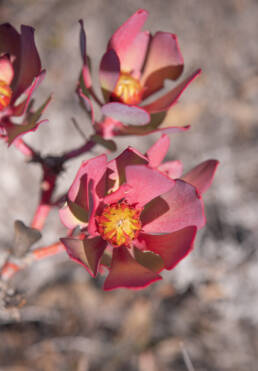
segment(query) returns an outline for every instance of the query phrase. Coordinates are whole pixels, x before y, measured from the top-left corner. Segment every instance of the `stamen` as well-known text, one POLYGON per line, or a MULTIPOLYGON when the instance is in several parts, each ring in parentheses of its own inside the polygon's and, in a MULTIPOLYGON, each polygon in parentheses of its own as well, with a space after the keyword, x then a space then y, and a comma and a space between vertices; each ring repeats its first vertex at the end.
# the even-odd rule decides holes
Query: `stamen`
POLYGON ((120 101, 126 104, 132 105, 140 103, 142 96, 142 94, 143 90, 139 81, 128 73, 121 73, 121 74, 117 83, 114 91, 111 97, 112 99, 120 101))
POLYGON ((12 91, 10 87, 5 81, 1 80, 0 81, 0 111, 1 111, 7 107, 10 103, 12 94, 12 91))
POLYGON ((111 243, 114 247, 118 247, 124 245, 128 246, 132 240, 136 238, 141 228, 141 224, 140 217, 141 210, 137 209, 133 206, 129 205, 125 202, 120 202, 105 207, 101 215, 102 216, 97 217, 98 227, 100 233, 103 239, 104 239, 111 243))

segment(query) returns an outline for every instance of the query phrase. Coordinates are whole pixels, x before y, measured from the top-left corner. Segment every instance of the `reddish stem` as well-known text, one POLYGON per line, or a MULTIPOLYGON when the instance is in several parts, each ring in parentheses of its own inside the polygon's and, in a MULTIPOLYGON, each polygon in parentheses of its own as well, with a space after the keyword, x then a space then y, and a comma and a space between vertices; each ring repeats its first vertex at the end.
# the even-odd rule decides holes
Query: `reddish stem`
POLYGON ((7 261, 3 267, 0 273, 0 278, 5 281, 7 281, 11 279, 17 272, 25 268, 30 265, 34 262, 48 257, 53 256, 61 252, 65 249, 62 243, 61 242, 57 242, 45 247, 41 247, 31 252, 24 257, 20 259, 19 259, 18 263, 10 261, 7 261))
POLYGON ((32 149, 32 147, 27 144, 22 138, 17 138, 14 142, 14 144, 19 151, 24 155, 30 159, 37 156, 37 155, 36 151, 32 149))
POLYGON ((0 276, 2 280, 6 281, 10 279, 10 278, 14 276, 14 274, 18 272, 21 268, 16 264, 11 262, 6 262, 2 268, 0 276))
POLYGON ((40 230, 42 230, 44 226, 45 222, 52 206, 44 204, 39 204, 34 215, 33 219, 31 223, 31 227, 40 230))
POLYGON ((41 191, 40 202, 37 208, 30 226, 39 230, 42 230, 46 221, 47 217, 52 206, 52 196, 56 186, 56 182, 58 175, 58 171, 56 174, 49 164, 43 162, 42 166, 43 168, 43 174, 41 186, 41 191))
POLYGON ((40 260, 54 255, 65 250, 64 246, 61 242, 57 242, 53 244, 46 247, 42 247, 37 249, 32 252, 33 255, 35 260, 40 260))
POLYGON ((65 153, 62 156, 62 158, 64 162, 71 159, 83 154, 91 150, 96 144, 94 141, 90 140, 89 141, 85 143, 81 146, 75 149, 65 153))
POLYGON ((98 97, 93 89, 94 88, 89 88, 90 93, 93 98, 95 101, 99 106, 100 107, 104 106, 103 105, 103 104, 98 97))

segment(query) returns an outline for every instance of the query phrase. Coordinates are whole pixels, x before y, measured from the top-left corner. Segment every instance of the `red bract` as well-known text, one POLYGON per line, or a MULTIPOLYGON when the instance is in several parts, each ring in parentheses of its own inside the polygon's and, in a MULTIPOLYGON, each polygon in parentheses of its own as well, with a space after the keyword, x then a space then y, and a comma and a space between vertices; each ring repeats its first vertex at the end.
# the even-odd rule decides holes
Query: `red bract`
POLYGON ((170 138, 166 135, 162 135, 162 137, 147 151, 146 155, 149 161, 149 166, 153 168, 158 170, 169 177, 169 178, 176 179, 180 178, 186 182, 192 184, 197 190, 200 195, 206 192, 211 185, 217 168, 219 163, 219 161, 212 159, 207 160, 201 163, 192 169, 188 173, 183 174, 183 164, 179 161, 170 161, 162 163, 162 162, 166 155, 169 148, 170 142, 170 138))
POLYGON ((155 281, 161 279, 160 272, 164 269, 172 269, 191 251, 197 229, 202 227, 205 223, 202 200, 199 193, 193 185, 181 179, 174 180, 149 166, 149 159, 132 148, 127 148, 122 154, 108 163, 106 156, 102 155, 87 161, 82 164, 68 193, 66 205, 60 210, 60 217, 67 228, 73 229, 80 225, 81 233, 78 238, 64 238, 62 241, 71 259, 83 265, 94 278, 98 272, 103 273, 103 268, 107 268, 109 272, 104 285, 105 291, 121 287, 137 289, 145 287, 155 281))
POLYGON ((7 138, 9 145, 17 137, 30 131, 35 130, 40 123, 38 120, 49 101, 49 99, 35 112, 27 109, 33 92, 43 79, 45 72, 41 70, 41 62, 35 45, 34 36, 34 28, 27 26, 21 26, 21 35, 8 23, 0 25, 0 131, 0 135, 7 138), (18 117, 27 114, 21 125, 14 124, 11 120, 12 117, 18 117), (24 94, 24 99, 19 103, 16 102, 24 94))
MULTIPOLYGON (((104 99, 103 105, 97 97, 98 102, 102 107, 102 113, 107 117, 101 122, 96 124, 98 132, 106 138, 115 135, 144 135, 159 130, 170 132, 185 130, 189 127, 168 127, 164 129, 158 129, 164 120, 167 112, 178 100, 185 88, 200 74, 200 70, 196 71, 167 93, 149 104, 145 104, 144 100, 163 88, 165 79, 176 80, 182 75, 184 63, 179 47, 176 35, 166 32, 158 32, 152 37, 148 31, 141 31, 149 13, 145 10, 140 9, 129 18, 113 35, 108 44, 107 51, 101 59, 99 77, 104 99)), ((86 55, 86 38, 82 22, 81 24, 81 47, 83 59, 83 68, 81 86, 83 81, 83 90, 86 95, 85 99, 89 102, 89 97, 97 98, 93 90, 86 55)))

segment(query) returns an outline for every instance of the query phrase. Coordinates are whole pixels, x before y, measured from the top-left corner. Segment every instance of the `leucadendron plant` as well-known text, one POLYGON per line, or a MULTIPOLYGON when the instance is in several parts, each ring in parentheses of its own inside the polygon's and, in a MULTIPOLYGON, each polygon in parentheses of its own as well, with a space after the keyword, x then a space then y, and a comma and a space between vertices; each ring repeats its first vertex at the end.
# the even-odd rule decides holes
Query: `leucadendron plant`
POLYGON ((39 204, 29 227, 18 221, 15 228, 16 241, 23 241, 24 248, 10 254, 1 271, 1 280, 8 280, 15 272, 37 260, 65 250, 71 259, 82 265, 91 276, 106 275, 104 291, 118 288, 141 289, 161 279, 163 270, 172 270, 193 248, 197 231, 205 226, 205 219, 202 195, 211 185, 218 163, 215 159, 206 160, 184 174, 181 161, 163 162, 171 144, 168 134, 185 131, 190 127, 161 126, 167 114, 171 110, 185 89, 200 73, 200 68, 158 98, 152 96, 163 89, 165 80, 177 81, 183 72, 184 60, 175 34, 160 31, 152 35, 142 29, 148 15, 147 10, 139 9, 114 32, 100 61, 98 82, 92 80, 86 46, 86 36, 83 21, 80 21, 80 48, 82 60, 82 67, 76 90, 80 102, 89 115, 94 133, 79 147, 61 154, 44 157, 21 138, 26 133, 39 127, 41 115, 50 101, 50 97, 36 112, 31 105, 31 96, 45 75, 34 40, 34 30, 28 26, 22 26, 20 35, 10 24, 0 25, 0 135, 9 145, 13 143, 31 161, 39 163, 42 169, 42 180, 39 204), (31 246, 41 236, 34 231, 42 230, 51 208, 59 207, 59 214, 68 234, 49 246, 32 250, 31 246), (126 149, 112 160, 108 160, 108 152, 116 150, 116 141, 119 136, 134 135, 146 135, 154 132, 161 132, 161 136, 145 154, 132 147, 126 149), (54 193, 58 177, 64 171, 66 162, 87 152, 88 156, 82 163, 67 193, 55 200, 54 193), (104 148, 101 155, 89 158, 90 150, 98 144, 104 148), (98 97, 95 91, 95 84, 100 84, 103 97, 98 97), (16 117, 22 117, 22 123, 17 124, 12 121, 16 117), (101 119, 95 120, 95 112, 98 108, 101 119))

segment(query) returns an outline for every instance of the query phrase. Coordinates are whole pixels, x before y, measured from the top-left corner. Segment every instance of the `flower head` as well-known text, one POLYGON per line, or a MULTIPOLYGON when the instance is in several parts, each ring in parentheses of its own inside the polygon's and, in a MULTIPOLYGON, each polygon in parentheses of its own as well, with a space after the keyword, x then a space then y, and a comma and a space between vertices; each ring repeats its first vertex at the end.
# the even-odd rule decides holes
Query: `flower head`
POLYGON ((41 63, 34 39, 34 29, 29 26, 21 26, 21 33, 18 33, 10 24, 6 23, 0 25, 0 128, 1 136, 7 138, 9 144, 17 137, 29 131, 36 129, 39 124, 34 118, 39 118, 48 101, 37 111, 35 116, 29 115, 32 112, 28 112, 28 115, 22 125, 14 124, 11 120, 12 117, 16 117, 24 115, 27 111, 32 94, 43 78, 45 74, 41 69, 41 63), (24 93, 25 97, 20 103, 16 102, 24 93))
POLYGON ((162 278, 159 273, 164 269, 172 269, 191 251, 197 229, 202 227, 205 223, 202 199, 195 186, 181 179, 172 179, 151 166, 150 159, 133 148, 129 148, 113 160, 108 162, 106 156, 102 155, 89 160, 82 164, 70 189, 67 196, 67 202, 60 212, 60 217, 65 226, 71 230, 79 226, 81 231, 78 237, 61 239, 71 259, 83 265, 93 277, 104 272, 105 267, 109 272, 104 285, 105 291, 120 287, 133 288, 142 288, 162 278))
POLYGON ((117 247, 125 245, 126 246, 130 246, 131 242, 136 238, 138 234, 141 229, 141 224, 140 217, 141 209, 138 208, 123 201, 120 201, 106 206, 99 217, 96 217, 97 224, 98 226, 98 230, 103 239, 109 242, 112 246, 117 247))
MULTIPOLYGON (((146 105, 145 100, 163 88, 165 79, 175 81, 181 76, 184 66, 184 61, 178 43, 177 36, 171 33, 158 31, 152 36, 149 32, 141 30, 148 16, 148 12, 143 9, 139 9, 123 24, 115 31, 108 44, 107 49, 101 60, 99 75, 104 101, 101 108, 106 118, 102 121, 95 124, 98 132, 104 137, 108 138, 114 135, 144 135, 159 130, 171 132, 184 130, 188 127, 171 127, 164 129, 158 129, 165 118, 167 112, 178 100, 184 90, 200 73, 199 69, 192 74, 171 90, 159 98, 146 105)), ((93 90, 86 54, 86 36, 81 21, 81 39, 83 62, 83 89, 87 96, 86 100, 96 96, 93 90)))

